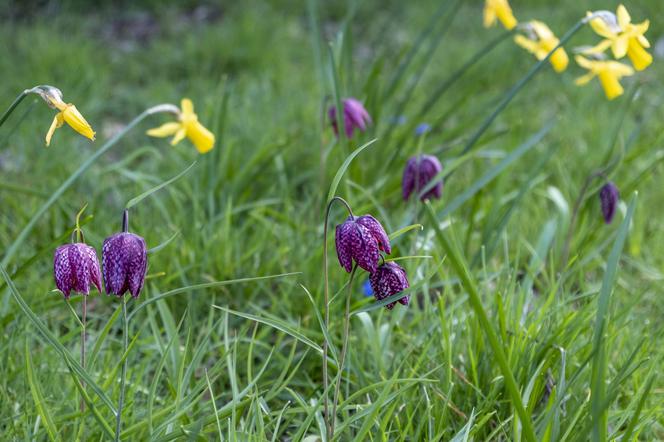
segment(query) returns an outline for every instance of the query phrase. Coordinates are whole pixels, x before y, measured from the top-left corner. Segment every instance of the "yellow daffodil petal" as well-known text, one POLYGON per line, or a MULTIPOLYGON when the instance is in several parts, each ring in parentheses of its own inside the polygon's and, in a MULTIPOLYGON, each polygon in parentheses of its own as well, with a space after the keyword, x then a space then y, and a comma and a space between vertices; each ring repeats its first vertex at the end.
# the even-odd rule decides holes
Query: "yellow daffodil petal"
POLYGON ((487 2, 487 4, 484 8, 483 17, 483 24, 486 28, 490 27, 494 25, 496 21, 496 15, 493 9, 489 7, 487 2))
POLYGON ((567 67, 569 62, 569 58, 567 54, 563 48, 559 48, 552 54, 550 58, 550 62, 556 72, 563 72, 567 67))
POLYGON ((151 129, 146 132, 148 136, 159 137, 161 138, 170 136, 175 134, 183 126, 179 123, 175 122, 170 122, 162 125, 156 128, 151 129))
POLYGON ((183 98, 181 101, 181 108, 183 115, 184 119, 186 117, 194 114, 194 108, 193 104, 191 100, 187 98, 183 98))
POLYGON ((634 69, 627 65, 619 62, 613 61, 609 61, 604 63, 609 66, 606 69, 610 71, 619 78, 626 76, 634 75, 634 69))
POLYGON ((188 138, 190 139, 198 151, 203 154, 209 151, 214 147, 215 139, 214 134, 197 121, 194 121, 188 125, 186 133, 188 138))
POLYGON ((536 20, 532 20, 528 23, 537 35, 540 40, 544 40, 554 38, 554 34, 546 24, 540 21, 536 20))
POLYGON ((619 25, 621 29, 625 30, 631 22, 631 18, 627 10, 624 5, 620 4, 617 9, 616 14, 618 22, 618 26, 619 25))
POLYGON ((592 69, 592 62, 584 57, 577 55, 575 58, 576 63, 581 67, 585 69, 590 70, 592 69))
POLYGON ((538 49, 538 43, 522 35, 516 35, 514 38, 515 43, 528 51, 532 53, 535 53, 538 49))
POLYGON ((177 144, 184 139, 186 135, 186 131, 184 127, 181 127, 175 134, 173 138, 170 143, 171 145, 175 145, 177 144))
POLYGON ((507 0, 485 0, 484 17, 484 26, 487 27, 492 26, 495 22, 497 18, 507 30, 510 30, 517 26, 517 21, 513 14, 510 6, 507 0))
POLYGON ((650 54, 640 45, 636 39, 633 38, 629 40, 627 54, 632 62, 633 66, 637 71, 641 71, 647 68, 651 64, 653 59, 651 54, 650 54))
POLYGON ((56 129, 61 127, 64 123, 64 118, 61 112, 59 112, 54 118, 45 138, 47 148, 50 144, 51 139, 56 129))
POLYGON ((619 36, 613 40, 613 43, 611 47, 615 58, 619 59, 623 57, 627 54, 628 40, 629 40, 627 36, 623 34, 623 35, 619 36))
POLYGON ((603 40, 598 44, 582 51, 582 53, 587 54, 600 54, 602 53, 612 45, 612 41, 607 39, 606 39, 604 40, 603 40))
POLYGON ((579 86, 585 85, 586 84, 590 82, 595 76, 594 72, 590 72, 588 73, 575 79, 575 84, 579 86))
POLYGON ((611 100, 623 94, 624 90, 619 81, 617 76, 613 75, 608 71, 603 71, 598 73, 598 76, 605 93, 606 97, 611 100))
POLYGON ((590 21, 590 25, 594 32, 602 37, 611 39, 615 37, 616 35, 604 21, 603 19, 599 18, 595 18, 590 21))
POLYGON ((638 41, 644 48, 648 48, 650 47, 650 43, 649 42, 645 36, 641 34, 640 34, 636 36, 636 37, 638 41))
POLYGON ((517 24, 517 21, 513 14, 511 9, 505 0, 505 5, 497 10, 496 14, 499 20, 507 30, 511 30, 515 28, 517 24))
POLYGON ((90 125, 80 113, 73 104, 68 104, 66 108, 61 112, 63 116, 64 121, 77 132, 82 135, 89 139, 94 141, 95 137, 95 133, 90 125))

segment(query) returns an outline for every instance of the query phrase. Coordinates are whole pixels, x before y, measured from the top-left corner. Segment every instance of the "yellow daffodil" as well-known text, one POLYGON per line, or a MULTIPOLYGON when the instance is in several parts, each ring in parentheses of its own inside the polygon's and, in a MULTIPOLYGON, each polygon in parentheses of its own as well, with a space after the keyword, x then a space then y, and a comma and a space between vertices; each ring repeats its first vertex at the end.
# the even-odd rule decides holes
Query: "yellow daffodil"
MULTIPOLYGON (((588 53, 600 53, 611 47, 614 57, 619 59, 627 55, 630 59, 634 67, 637 71, 641 71, 648 67, 652 62, 652 56, 644 49, 650 47, 650 44, 644 35, 649 26, 649 20, 646 20, 639 24, 632 24, 630 15, 622 4, 617 7, 616 16, 608 12, 601 12, 594 18, 590 21, 590 25, 597 34, 606 38, 594 47, 585 52, 588 53)), ((592 16, 590 12, 587 15, 592 16)))
MULTIPOLYGON (((559 44, 559 40, 552 32, 547 25, 539 21, 534 20, 527 23, 523 28, 529 33, 528 37, 521 35, 516 35, 514 40, 517 44, 533 54, 539 60, 544 59, 548 54, 552 50, 559 44)), ((551 56, 549 60, 555 71, 560 72, 564 71, 567 67, 569 59, 565 50, 561 47, 556 50, 551 56)))
POLYGON ((61 128, 65 122, 73 129, 80 134, 94 141, 95 137, 95 133, 89 124, 73 104, 64 102, 60 90, 51 86, 39 86, 29 91, 39 94, 46 102, 51 107, 59 111, 56 115, 45 137, 46 146, 49 146, 52 137, 56 129, 61 128))
POLYGON ((578 55, 574 58, 578 64, 590 72, 576 79, 575 83, 578 85, 584 85, 591 81, 597 75, 608 99, 611 100, 623 94, 624 90, 619 81, 622 77, 633 75, 634 71, 630 66, 613 60, 590 60, 582 56, 578 55))
POLYGON ((193 103, 190 99, 185 98, 181 100, 181 110, 178 116, 178 122, 169 122, 159 127, 148 130, 146 134, 156 137, 167 137, 173 135, 171 142, 171 146, 179 143, 186 135, 200 153, 205 153, 209 151, 214 147, 215 139, 214 134, 204 127, 198 120, 198 118, 194 111, 193 103))
POLYGON ((487 27, 493 26, 498 19, 507 30, 511 30, 517 25, 517 21, 512 12, 512 10, 507 0, 486 0, 484 8, 484 26, 487 27))

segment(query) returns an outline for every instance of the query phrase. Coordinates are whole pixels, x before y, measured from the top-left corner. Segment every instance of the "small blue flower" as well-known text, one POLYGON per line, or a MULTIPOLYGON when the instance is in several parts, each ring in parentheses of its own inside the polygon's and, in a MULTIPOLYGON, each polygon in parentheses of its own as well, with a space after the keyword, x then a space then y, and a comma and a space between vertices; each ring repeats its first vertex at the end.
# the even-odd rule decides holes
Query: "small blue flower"
POLYGON ((422 123, 418 125, 415 130, 415 134, 418 136, 420 136, 430 131, 431 130, 431 126, 427 123, 422 123))
POLYGON ((374 293, 372 288, 371 283, 369 279, 368 279, 363 283, 362 287, 363 291, 363 295, 366 297, 370 297, 373 296, 374 293))

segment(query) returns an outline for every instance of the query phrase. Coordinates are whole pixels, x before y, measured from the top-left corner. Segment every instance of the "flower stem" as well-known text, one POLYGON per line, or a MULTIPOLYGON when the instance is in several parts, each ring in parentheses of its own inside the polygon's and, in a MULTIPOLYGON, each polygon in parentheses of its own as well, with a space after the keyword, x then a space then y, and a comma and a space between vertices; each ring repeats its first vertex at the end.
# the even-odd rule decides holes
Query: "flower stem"
MULTIPOLYGON (((336 201, 343 203, 352 218, 354 216, 350 205, 341 197, 336 196, 331 198, 327 205, 324 221, 324 235, 323 262, 324 284, 324 324, 326 331, 329 330, 329 286, 328 263, 327 259, 328 251, 327 241, 328 231, 329 217, 332 205, 336 201)), ((332 426, 330 423, 328 397, 328 385, 329 385, 327 364, 328 354, 328 343, 327 338, 324 338, 323 347, 323 372, 324 396, 323 400, 324 406, 324 417, 326 422, 327 436, 328 440, 331 440, 332 434, 332 426)))
POLYGON ((128 231, 128 209, 125 209, 123 212, 122 227, 122 231, 123 233, 127 233, 128 231))
MULTIPOLYGON (((87 295, 83 295, 82 304, 82 316, 81 321, 82 325, 81 334, 81 367, 85 370, 86 364, 86 339, 87 317, 87 295)), ((85 402, 83 397, 81 400, 81 412, 85 412, 85 402)), ((85 384, 86 383, 82 382, 83 389, 85 389, 85 384)))
POLYGON ((341 379, 344 367, 345 359, 348 347, 350 322, 350 307, 352 295, 352 284, 357 267, 355 264, 351 272, 348 284, 346 303, 344 318, 344 332, 342 349, 338 366, 338 371, 335 383, 335 389, 331 419, 331 434, 330 441, 333 437, 336 417, 336 413, 341 382, 341 379))
POLYGON ((0 118, 0 127, 5 122, 14 110, 27 95, 28 94, 28 90, 24 90, 24 91, 20 93, 12 103, 3 114, 0 118))
POLYGON ((127 313, 126 298, 123 294, 122 299, 123 334, 123 352, 122 356, 124 357, 121 373, 121 378, 120 393, 116 418, 116 423, 115 442, 120 441, 121 420, 125 394, 125 389, 127 365, 128 336, 128 324, 127 313))

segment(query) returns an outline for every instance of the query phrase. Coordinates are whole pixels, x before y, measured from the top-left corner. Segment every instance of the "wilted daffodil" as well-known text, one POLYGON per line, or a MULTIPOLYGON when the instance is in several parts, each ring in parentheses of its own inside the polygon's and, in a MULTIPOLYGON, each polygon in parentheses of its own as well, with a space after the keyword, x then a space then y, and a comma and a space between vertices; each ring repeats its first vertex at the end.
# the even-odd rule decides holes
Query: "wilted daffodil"
MULTIPOLYGON (((539 60, 544 59, 548 54, 552 50, 559 44, 559 40, 544 22, 533 20, 519 27, 526 32, 527 36, 521 35, 516 35, 514 39, 517 44, 533 54, 539 60)), ((554 52, 549 59, 550 62, 556 72, 563 72, 567 67, 569 59, 565 50, 561 47, 554 52)))
POLYGON ((159 127, 148 130, 147 135, 155 137, 167 137, 173 135, 171 145, 178 144, 186 135, 200 153, 205 153, 209 151, 214 147, 215 139, 215 135, 202 125, 198 120, 198 116, 194 112, 193 102, 187 98, 181 99, 181 109, 178 115, 178 122, 169 122, 159 127))
POLYGON ((49 146, 52 137, 56 129, 61 127, 65 122, 80 134, 94 141, 95 137, 95 133, 89 124, 72 103, 64 103, 62 92, 53 86, 43 85, 31 89, 25 92, 39 94, 50 107, 59 111, 56 115, 45 137, 46 146, 49 146))
POLYGON ((623 76, 629 76, 634 74, 634 70, 629 66, 619 62, 611 60, 590 60, 582 56, 578 55, 574 58, 578 64, 590 72, 576 79, 575 83, 578 85, 584 85, 591 81, 597 75, 608 99, 611 100, 623 94, 624 90, 619 81, 623 76))
POLYGON ((590 24, 594 31, 605 39, 593 48, 589 49, 586 53, 600 53, 611 47, 614 57, 619 59, 627 55, 633 63, 634 67, 637 71, 643 70, 652 63, 652 56, 644 49, 650 47, 650 44, 644 35, 649 26, 649 20, 646 20, 639 24, 632 24, 630 15, 624 6, 621 3, 618 7, 615 15, 607 11, 602 11, 595 13, 588 12, 588 17, 596 17, 590 20, 590 24))
POLYGON ((512 12, 512 10, 507 0, 486 0, 484 8, 484 26, 487 27, 493 26, 498 19, 507 30, 511 30, 517 25, 517 21, 512 12))

